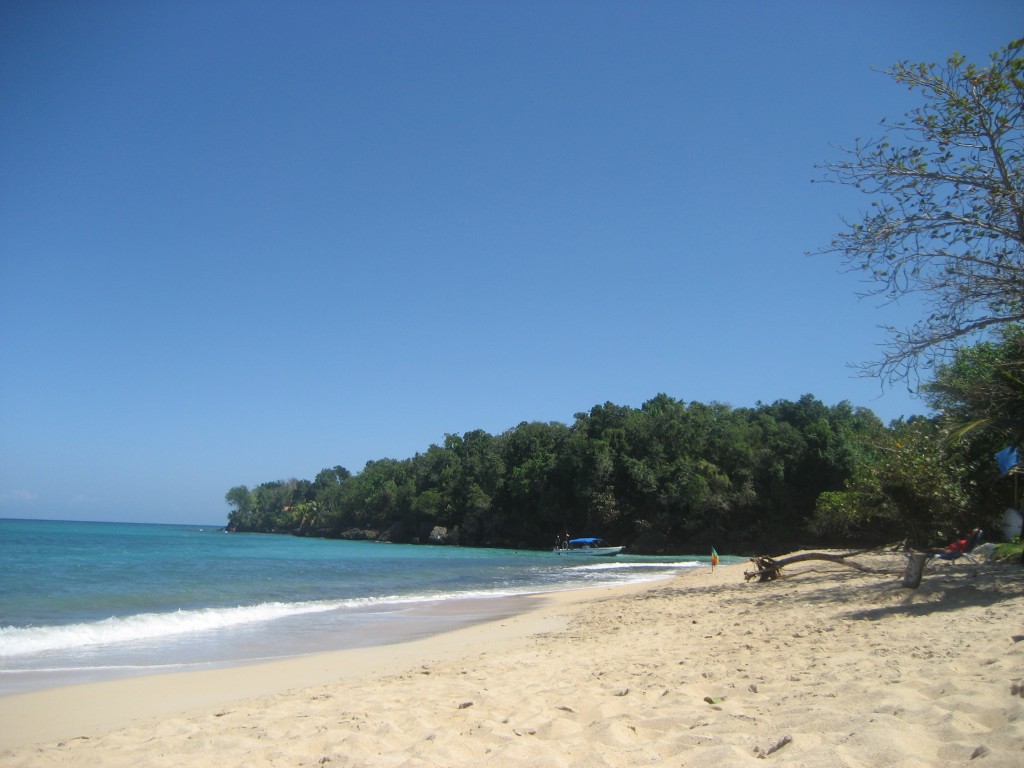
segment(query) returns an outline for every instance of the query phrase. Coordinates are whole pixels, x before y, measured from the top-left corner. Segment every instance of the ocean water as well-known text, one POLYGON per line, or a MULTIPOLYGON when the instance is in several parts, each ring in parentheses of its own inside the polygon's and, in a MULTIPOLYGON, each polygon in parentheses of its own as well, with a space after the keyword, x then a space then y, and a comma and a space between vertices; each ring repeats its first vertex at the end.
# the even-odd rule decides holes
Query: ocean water
POLYGON ((566 589, 660 579, 688 568, 708 567, 708 556, 663 558, 622 555, 597 561, 557 557, 548 552, 422 546, 300 538, 284 535, 228 534, 213 526, 93 523, 0 519, 0 695, 53 686, 122 676, 251 662, 323 651, 393 643, 516 612, 516 596, 566 589))

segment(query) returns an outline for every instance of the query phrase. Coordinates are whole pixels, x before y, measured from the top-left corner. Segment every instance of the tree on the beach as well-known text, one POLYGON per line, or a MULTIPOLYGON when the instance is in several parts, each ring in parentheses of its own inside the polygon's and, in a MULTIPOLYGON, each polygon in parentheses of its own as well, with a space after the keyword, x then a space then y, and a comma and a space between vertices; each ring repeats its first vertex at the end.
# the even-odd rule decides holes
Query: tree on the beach
POLYGON ((882 359, 867 364, 864 369, 888 382, 911 379, 946 359, 954 349, 994 328, 1024 321, 1024 78, 1023 38, 992 54, 989 66, 977 67, 956 53, 942 66, 901 62, 884 71, 922 97, 924 103, 897 121, 882 121, 887 134, 880 139, 857 140, 840 161, 823 164, 824 180, 855 187, 873 198, 869 211, 845 227, 821 253, 838 253, 846 269, 862 272, 869 287, 864 294, 894 301, 910 293, 923 295, 928 315, 908 329, 886 326, 887 343, 882 359))
MULTIPOLYGON (((973 473, 970 490, 972 508, 979 510, 1000 510, 1013 501, 1013 486, 995 472, 994 454, 1008 445, 1020 446, 1024 440, 1024 326, 1016 325, 1001 329, 997 340, 987 341, 957 351, 952 361, 939 367, 933 381, 924 385, 923 392, 931 407, 941 414, 947 435, 968 447, 977 470, 973 473)), ((996 520, 989 519, 986 525, 993 526, 996 520)))
POLYGON ((849 539, 871 541, 882 537, 887 540, 906 539, 912 544, 924 546, 949 540, 955 532, 969 528, 975 521, 969 517, 971 481, 975 468, 967 445, 944 440, 941 428, 937 420, 915 417, 907 421, 895 422, 890 429, 873 435, 869 455, 857 464, 856 472, 842 491, 826 491, 818 497, 812 531, 818 534, 837 534, 849 539))

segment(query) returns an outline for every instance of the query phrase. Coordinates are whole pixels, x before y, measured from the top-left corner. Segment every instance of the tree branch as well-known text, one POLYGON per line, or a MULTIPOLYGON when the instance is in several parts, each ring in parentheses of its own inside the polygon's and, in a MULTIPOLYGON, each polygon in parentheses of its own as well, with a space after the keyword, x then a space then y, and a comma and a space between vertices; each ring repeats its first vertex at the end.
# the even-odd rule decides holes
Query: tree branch
POLYGON ((846 559, 852 557, 893 547, 897 545, 888 545, 884 547, 877 547, 839 554, 835 553, 815 552, 802 553, 777 560, 767 556, 759 556, 750 560, 758 567, 756 571, 744 571, 745 582, 757 577, 760 582, 769 581, 782 578, 781 569, 786 566, 796 563, 815 560, 825 561, 847 566, 862 572, 876 574, 883 574, 887 572, 864 566, 858 563, 846 559))

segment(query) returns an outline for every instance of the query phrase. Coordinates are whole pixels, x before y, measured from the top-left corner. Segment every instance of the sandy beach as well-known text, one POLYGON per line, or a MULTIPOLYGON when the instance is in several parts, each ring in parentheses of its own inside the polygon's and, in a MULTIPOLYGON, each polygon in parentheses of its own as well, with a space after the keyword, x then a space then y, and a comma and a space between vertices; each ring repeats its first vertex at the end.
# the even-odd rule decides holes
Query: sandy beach
POLYGON ((735 564, 642 586, 599 588, 524 599, 523 613, 406 644, 317 655, 255 666, 113 681, 0 698, 0 764, 7 766, 642 766, 910 766, 965 765, 1017 768, 1024 762, 1024 569, 1017 565, 973 565, 963 561, 930 563, 920 588, 911 592, 900 585, 905 560, 897 555, 876 555, 859 560, 886 575, 867 574, 827 562, 808 562, 786 568, 787 579, 770 583, 744 582, 750 564, 735 564))

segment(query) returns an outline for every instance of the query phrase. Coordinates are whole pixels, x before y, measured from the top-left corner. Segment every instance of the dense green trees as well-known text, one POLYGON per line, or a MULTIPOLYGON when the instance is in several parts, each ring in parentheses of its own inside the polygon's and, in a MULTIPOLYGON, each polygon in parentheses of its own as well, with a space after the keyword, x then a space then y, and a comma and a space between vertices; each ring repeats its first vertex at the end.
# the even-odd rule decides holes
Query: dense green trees
POLYGON ((811 396, 741 410, 720 404, 684 403, 661 393, 638 409, 607 403, 575 415, 574 424, 525 422, 496 437, 480 430, 447 437, 411 458, 372 460, 355 476, 340 466, 321 471, 313 482, 296 480, 267 482, 252 490, 239 485, 226 493, 232 530, 288 531, 311 535, 383 538, 394 541, 428 541, 435 528, 447 529, 439 541, 469 545, 547 547, 559 533, 592 534, 632 544, 635 551, 678 551, 711 545, 745 547, 799 542, 809 536, 817 498, 824 491, 840 491, 855 474, 859 459, 869 453, 864 441, 886 431, 875 415, 844 403, 830 407, 811 396))
POLYGON ((869 410, 842 403, 829 407, 813 396, 736 409, 717 403, 685 403, 660 393, 638 409, 607 403, 575 415, 573 424, 524 422, 497 437, 480 430, 450 436, 410 458, 372 460, 356 475, 339 466, 321 471, 313 480, 267 481, 254 489, 238 486, 227 491, 229 529, 481 546, 548 547, 559 533, 598 535, 631 545, 633 552, 702 551, 711 545, 745 551, 800 545, 882 543, 905 538, 918 545, 939 544, 976 525, 991 527, 1012 500, 1012 484, 999 477, 993 455, 1014 434, 1007 425, 1019 424, 1019 349, 1024 332, 1008 334, 1003 342, 966 350, 938 373, 928 395, 939 416, 884 424, 869 410), (972 441, 957 439, 953 427, 983 405, 993 427, 977 431, 972 441))
POLYGON ((293 479, 286 481, 275 481, 263 483, 251 491, 244 485, 231 488, 224 498, 233 508, 228 518, 228 526, 230 530, 280 532, 307 527, 302 520, 312 514, 316 507, 311 505, 316 499, 316 487, 310 481, 293 479))

